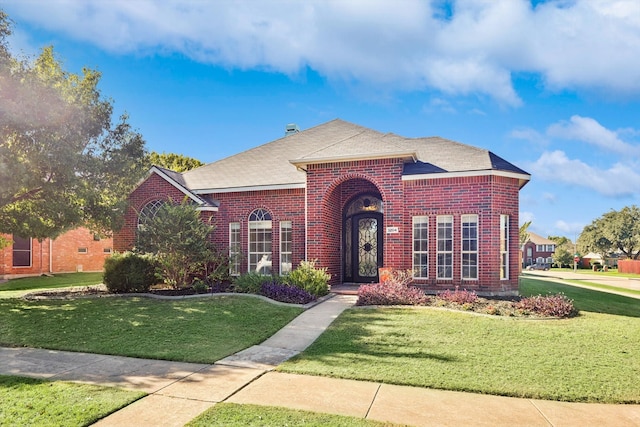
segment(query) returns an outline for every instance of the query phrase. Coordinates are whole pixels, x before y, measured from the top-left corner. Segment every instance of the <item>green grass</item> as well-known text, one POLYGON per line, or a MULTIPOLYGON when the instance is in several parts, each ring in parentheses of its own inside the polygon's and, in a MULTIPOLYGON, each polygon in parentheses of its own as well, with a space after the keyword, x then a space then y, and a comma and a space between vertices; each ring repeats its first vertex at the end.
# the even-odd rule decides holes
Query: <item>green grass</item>
POLYGON ((142 397, 144 393, 100 386, 62 382, 52 382, 35 379, 0 375, 0 426, 84 426, 92 424, 96 421, 142 397))
MULTIPOLYGON (((541 294, 545 295, 549 293, 563 293, 570 299, 574 300, 574 304, 578 310, 632 317, 640 317, 640 299, 632 298, 610 293, 587 289, 580 287, 542 280, 538 280, 530 278, 522 277, 520 280, 520 293, 524 296, 529 296, 541 294)), ((580 281, 575 281, 581 284, 586 284, 597 287, 610 288, 610 287, 593 284, 580 281)), ((615 288, 628 292, 630 290, 615 288)))
MULTIPOLYGON (((574 271, 573 268, 553 268, 549 270, 551 273, 556 272, 575 272, 580 274, 584 274, 597 276, 604 277, 615 277, 636 278, 640 278, 640 275, 631 273, 619 273, 617 269, 611 268, 606 272, 600 271, 594 271, 591 269, 578 269, 574 271)), ((524 273, 528 272, 525 269, 524 273)))
POLYGON ((385 423, 353 417, 317 413, 313 412, 276 407, 252 405, 242 405, 227 403, 219 403, 214 406, 187 424, 188 427, 222 426, 254 427, 269 426, 288 426, 323 427, 327 426, 346 427, 358 427, 391 426, 396 424, 385 423))
POLYGON ((70 300, 52 300, 30 301, 14 299, 0 299, 0 346, 21 346, 117 355, 155 359, 210 363, 265 340, 301 313, 302 309, 295 307, 282 307, 246 295, 176 300, 160 300, 144 298, 94 298, 70 300))
POLYGON ((102 283, 102 271, 95 273, 76 273, 58 274, 51 276, 45 276, 29 277, 9 280, 8 282, 0 284, 0 299, 7 298, 16 298, 34 290, 58 288, 76 286, 90 286, 102 283))
POLYGON ((578 317, 564 320, 533 320, 479 316, 462 312, 453 312, 427 308, 405 308, 351 309, 344 312, 319 339, 300 355, 278 367, 282 371, 453 390, 521 397, 569 401, 619 403, 640 403, 640 315, 640 300, 541 281, 527 279, 522 289, 532 294, 562 291, 573 300, 582 311, 578 317))

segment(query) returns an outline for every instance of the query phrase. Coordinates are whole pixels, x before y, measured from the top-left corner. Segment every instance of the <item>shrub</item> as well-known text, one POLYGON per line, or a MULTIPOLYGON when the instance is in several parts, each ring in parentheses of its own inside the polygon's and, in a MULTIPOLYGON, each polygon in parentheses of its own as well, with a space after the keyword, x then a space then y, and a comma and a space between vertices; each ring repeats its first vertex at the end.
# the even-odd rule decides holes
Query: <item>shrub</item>
POLYGON ((233 281, 232 287, 235 292, 244 293, 250 293, 259 294, 263 283, 268 282, 274 279, 270 276, 265 276, 256 272, 250 272, 236 277, 233 281))
POLYGON ((261 287, 260 294, 274 300, 281 302, 297 304, 306 304, 316 299, 315 297, 305 290, 292 286, 280 283, 276 281, 262 283, 261 287))
POLYGON ((370 305, 426 305, 429 301, 429 297, 426 296, 423 291, 418 288, 405 285, 392 280, 388 280, 383 283, 379 283, 370 285, 361 285, 358 291, 358 299, 355 304, 359 306, 370 305))
MULTIPOLYGON (((454 291, 448 290, 443 291, 438 293, 437 297, 445 301, 454 303, 462 305, 468 304, 472 304, 477 301, 478 297, 474 291, 460 290, 456 287, 454 291)), ((468 310, 468 306, 464 308, 468 310)))
POLYGON ((542 316, 563 318, 572 317, 578 314, 574 306, 573 300, 568 299, 565 295, 560 293, 561 294, 550 295, 544 296, 540 295, 524 298, 515 304, 516 309, 520 310, 526 313, 534 313, 542 316))
POLYGON ((209 290, 209 286, 203 281, 199 278, 195 278, 192 283, 192 287, 194 291, 198 294, 203 293, 205 293, 209 290))
POLYGON ((105 260, 103 277, 104 283, 110 292, 118 293, 141 292, 147 292, 152 285, 156 282, 156 265, 153 257, 149 255, 140 255, 130 252, 123 253, 115 253, 110 257, 105 260))
POLYGON ((282 280, 287 284, 300 288, 317 297, 326 295, 329 291, 328 283, 331 277, 326 268, 315 268, 315 261, 301 261, 300 265, 288 275, 283 277, 282 280))

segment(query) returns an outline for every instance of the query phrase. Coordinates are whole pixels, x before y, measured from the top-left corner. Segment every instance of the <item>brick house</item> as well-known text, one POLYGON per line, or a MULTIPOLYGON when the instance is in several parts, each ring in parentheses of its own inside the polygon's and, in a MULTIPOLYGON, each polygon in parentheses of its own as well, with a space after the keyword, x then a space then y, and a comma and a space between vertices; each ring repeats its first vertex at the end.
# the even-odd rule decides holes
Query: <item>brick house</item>
POLYGON ((550 267, 553 262, 553 255, 555 252, 556 243, 553 241, 531 232, 528 232, 529 237, 523 246, 523 261, 525 267, 535 264, 541 265, 547 263, 550 267))
POLYGON ((83 271, 87 272, 103 270, 104 261, 112 252, 113 243, 111 238, 100 238, 85 228, 77 228, 66 232, 55 239, 45 239, 41 242, 36 239, 7 235, 3 236, 13 243, 0 251, 0 279, 38 275, 48 273, 63 273, 83 271))
POLYGON ((233 261, 230 270, 233 275, 255 270, 265 274, 288 272, 302 260, 315 260, 331 274, 331 284, 377 282, 380 267, 412 270, 416 284, 433 291, 459 286, 483 294, 515 294, 518 290, 519 256, 518 226, 519 190, 531 179, 529 174, 491 152, 437 137, 407 138, 391 133, 386 134, 337 119, 300 132, 294 125, 288 126, 284 137, 241 153, 181 174, 153 166, 148 176, 129 196, 130 208, 125 218, 125 226, 114 234, 114 248, 120 252, 133 246, 138 225, 169 198, 175 201, 187 197, 199 206, 204 218, 212 218, 217 227, 212 238, 217 247, 228 250, 233 261))

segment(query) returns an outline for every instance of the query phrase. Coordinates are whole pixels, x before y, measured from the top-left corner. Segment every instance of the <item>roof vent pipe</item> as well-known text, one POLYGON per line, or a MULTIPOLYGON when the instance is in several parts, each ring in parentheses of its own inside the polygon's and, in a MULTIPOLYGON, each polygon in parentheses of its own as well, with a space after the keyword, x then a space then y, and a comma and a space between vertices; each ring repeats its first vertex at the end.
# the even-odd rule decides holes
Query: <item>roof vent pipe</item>
POLYGON ((290 123, 292 124, 287 124, 285 128, 285 136, 287 136, 300 132, 299 128, 298 127, 295 123, 290 123))

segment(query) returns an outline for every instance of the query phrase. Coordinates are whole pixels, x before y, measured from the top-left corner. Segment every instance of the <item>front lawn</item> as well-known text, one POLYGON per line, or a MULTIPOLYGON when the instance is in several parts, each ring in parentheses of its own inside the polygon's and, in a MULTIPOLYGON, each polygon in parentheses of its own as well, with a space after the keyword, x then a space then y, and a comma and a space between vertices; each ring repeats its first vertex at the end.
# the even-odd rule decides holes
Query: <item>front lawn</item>
POLYGON ((52 382, 35 379, 0 375, 0 426, 83 426, 92 424, 98 420, 144 396, 144 393, 100 386, 62 382, 52 382))
POLYGON ((72 273, 58 274, 50 276, 41 276, 12 279, 4 283, 0 284, 0 299, 7 298, 16 298, 35 290, 45 289, 62 288, 77 286, 89 286, 102 283, 102 272, 96 272, 92 273, 72 273))
POLYGON ((117 355, 145 358, 206 363, 211 363, 246 348, 264 341, 303 311, 299 308, 276 305, 252 297, 238 295, 176 300, 162 300, 129 297, 89 298, 85 299, 28 301, 16 299, 0 299, 0 346, 21 346, 117 355))
MULTIPOLYGON (((426 308, 366 308, 346 310, 318 340, 300 355, 277 368, 285 372, 319 375, 452 390, 521 397, 570 401, 619 403, 640 403, 640 300, 607 294, 540 281, 531 281, 566 293, 581 310, 592 309, 597 312, 584 311, 576 318, 560 320, 532 320, 484 316, 426 308)), ((524 283, 523 289, 534 294, 547 292, 524 283)))

